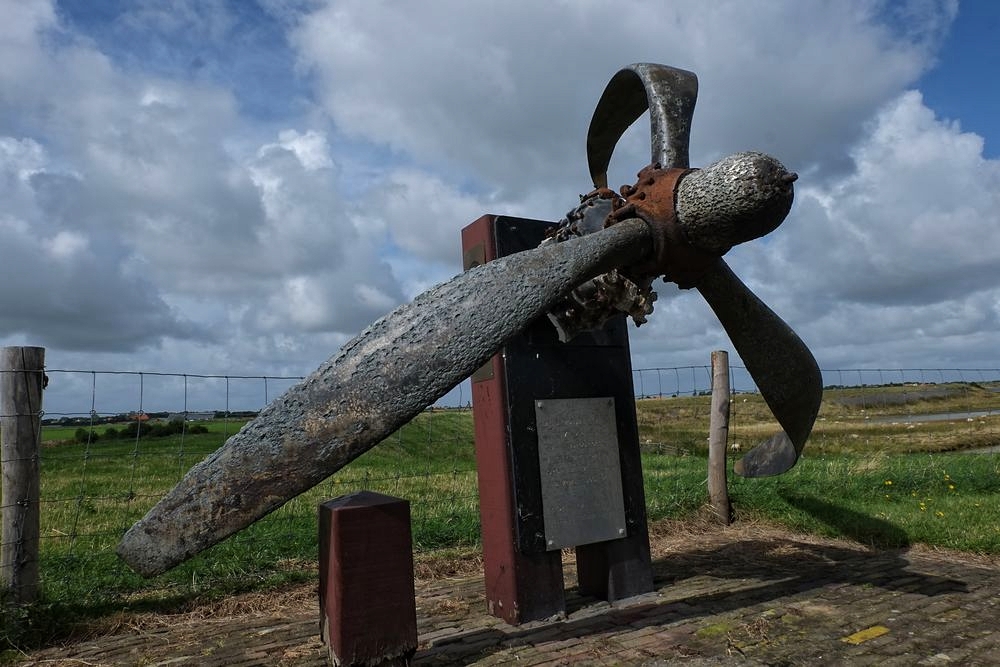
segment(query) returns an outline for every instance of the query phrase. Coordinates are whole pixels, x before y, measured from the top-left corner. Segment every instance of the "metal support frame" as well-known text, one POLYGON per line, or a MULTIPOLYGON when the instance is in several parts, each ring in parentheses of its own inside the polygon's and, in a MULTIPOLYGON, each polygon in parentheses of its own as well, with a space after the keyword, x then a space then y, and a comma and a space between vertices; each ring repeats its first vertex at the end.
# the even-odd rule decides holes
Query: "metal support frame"
MULTIPOLYGON (((613 601, 652 590, 652 577, 626 321, 623 316, 610 319, 602 329, 581 334, 568 343, 559 343, 555 327, 544 317, 507 342, 503 349, 472 376, 472 388, 487 605, 489 613, 514 624, 545 618, 566 611, 561 553, 547 544, 543 505, 542 476, 557 474, 542 468, 539 457, 537 405, 561 399, 609 399, 613 402, 624 519, 624 537, 576 545, 578 580, 581 593, 613 601)), ((486 214, 462 230, 465 268, 536 247, 555 223, 486 214)), ((604 472, 592 469, 588 472, 597 478, 604 472)))

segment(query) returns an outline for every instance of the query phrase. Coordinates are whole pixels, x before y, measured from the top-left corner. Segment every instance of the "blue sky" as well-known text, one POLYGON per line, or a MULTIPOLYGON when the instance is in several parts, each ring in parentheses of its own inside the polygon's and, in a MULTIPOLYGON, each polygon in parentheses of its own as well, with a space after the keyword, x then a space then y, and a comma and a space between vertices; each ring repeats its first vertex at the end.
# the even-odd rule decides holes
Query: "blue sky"
MULTIPOLYGON (((1000 66, 1000 4, 989 2, 845 0, 841 2, 636 2, 622 15, 611 2, 401 3, 366 0, 131 0, 0 0, 0 239, 0 261, 9 275, 33 277, 0 283, 0 345, 43 345, 50 368, 232 375, 306 375, 371 321, 460 270, 459 230, 485 211, 557 220, 589 186, 583 144, 592 109, 611 74, 631 62, 660 62, 696 71, 701 82, 690 153, 698 166, 743 149, 768 151, 800 174, 792 214, 771 237, 730 251, 734 270, 800 333, 824 368, 1000 368, 1000 94, 993 81, 1000 66)), ((651 322, 631 335, 634 367, 705 365, 712 349, 731 349, 716 320, 696 294, 663 285, 651 322)), ((626 184, 648 159, 648 129, 641 122, 624 137, 612 164, 611 181, 626 184)), ((90 377, 67 374, 46 395, 52 410, 90 402, 90 377)), ((115 411, 131 391, 107 382, 107 411, 115 411)))
POLYGON ((974 2, 962 2, 953 24, 938 54, 938 63, 918 81, 918 87, 924 93, 926 104, 942 117, 959 120, 964 130, 977 133, 986 140, 984 155, 990 158, 1000 156, 1000 86, 995 85, 1000 68, 1000 47, 996 44, 1000 32, 1000 4, 987 0, 979 0, 974 2))
MULTIPOLYGON (((126 0, 106 1, 71 0, 57 3, 69 26, 95 41, 99 49, 125 69, 145 75, 151 74, 197 81, 205 81, 234 90, 243 115, 260 122, 282 122, 302 111, 299 100, 309 96, 309 87, 295 72, 295 54, 286 38, 286 24, 253 0, 223 3, 213 10, 212 3, 201 3, 200 7, 192 5, 192 16, 218 16, 200 23, 179 17, 175 22, 138 20, 130 18, 137 3, 126 0)), ((159 3, 165 13, 171 13, 171 3, 159 3)))

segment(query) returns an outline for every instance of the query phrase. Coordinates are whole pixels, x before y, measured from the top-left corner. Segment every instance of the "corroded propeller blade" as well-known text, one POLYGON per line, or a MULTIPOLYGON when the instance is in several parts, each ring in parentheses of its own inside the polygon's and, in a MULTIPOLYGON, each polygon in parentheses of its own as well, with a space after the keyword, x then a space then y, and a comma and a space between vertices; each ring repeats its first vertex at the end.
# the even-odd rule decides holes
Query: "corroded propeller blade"
MULTIPOLYGON (((581 283, 613 269, 643 264, 663 241, 644 220, 627 219, 605 229, 486 263, 435 287, 371 325, 302 382, 274 401, 219 449, 196 466, 123 537, 117 552, 132 568, 146 576, 158 574, 232 535, 328 477, 392 433, 468 376, 512 337, 543 315, 581 283)), ((737 154, 682 180, 676 194, 677 229, 691 247, 716 255, 732 245, 766 233, 781 223, 790 202, 790 184, 774 169, 759 166, 781 164, 760 154, 737 154)), ((608 89, 635 97, 619 115, 603 97, 598 111, 610 115, 611 128, 604 136, 592 126, 588 142, 600 155, 590 155, 592 173, 606 181, 606 168, 616 141, 644 109, 634 99, 652 103, 653 159, 665 166, 686 166, 688 137, 697 84, 693 74, 657 65, 634 65, 608 89), (672 95, 678 85, 686 92, 679 101, 672 95)), ((783 427, 790 433, 796 456, 813 422, 792 394, 803 389, 800 375, 775 373, 773 382, 758 376, 766 358, 743 350, 757 345, 740 327, 755 328, 779 341, 799 340, 720 261, 700 288, 715 308, 783 427)), ((802 352, 782 350, 769 363, 787 362, 796 370, 802 366, 802 352)), ((779 454, 788 450, 779 445, 770 447, 779 454)))
POLYGON ((607 187, 607 170, 616 144, 627 129, 646 111, 650 111, 651 137, 651 163, 667 167, 689 167, 688 147, 695 103, 697 98, 698 82, 696 75, 689 71, 658 64, 638 63, 621 70, 613 76, 598 102, 588 131, 587 150, 590 173, 596 187, 607 187))
MULTIPOLYGON (((822 378, 814 358, 793 330, 748 289, 721 258, 696 286, 716 314, 783 430, 750 451, 735 466, 736 473, 750 477, 777 475, 791 468, 799 457, 816 417, 822 393, 822 378)), ((630 125, 646 110, 650 111, 652 161, 666 167, 689 168, 689 139, 698 86, 694 73, 658 64, 635 63, 615 74, 602 94, 589 128, 587 145, 590 171, 596 187, 607 187, 607 170, 615 145, 630 125)), ((781 221, 791 207, 793 175, 768 177, 758 174, 753 183, 764 185, 758 195, 783 211, 768 211, 760 219, 781 221), (786 196, 774 196, 774 188, 787 188, 786 196)), ((687 207, 710 206, 717 210, 721 201, 711 188, 698 187, 691 176, 680 183, 677 206, 678 215, 687 207)), ((728 177, 711 177, 709 182, 723 184, 747 177, 743 164, 728 177)), ((771 163, 760 162, 764 170, 776 169, 771 163)), ((739 227, 739 211, 729 218, 739 227)), ((717 244, 720 255, 729 247, 717 244)))
POLYGON ((237 532, 317 484, 381 441, 470 375, 512 337, 525 328, 580 282, 616 267, 641 261, 652 248, 648 228, 641 220, 628 220, 601 232, 506 257, 474 268, 432 289, 371 325, 299 384, 271 403, 213 454, 197 465, 138 522, 125 533, 117 552, 135 571, 146 576, 157 575, 237 532))

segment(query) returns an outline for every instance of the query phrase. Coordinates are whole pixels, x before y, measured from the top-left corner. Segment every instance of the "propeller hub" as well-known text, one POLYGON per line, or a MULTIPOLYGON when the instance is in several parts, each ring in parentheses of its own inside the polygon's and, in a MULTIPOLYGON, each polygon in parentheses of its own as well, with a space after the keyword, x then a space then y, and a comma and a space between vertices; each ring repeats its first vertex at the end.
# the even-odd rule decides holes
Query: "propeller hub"
POLYGON ((692 245, 678 222, 676 210, 676 196, 678 186, 684 177, 696 170, 679 168, 662 168, 657 164, 646 166, 638 174, 638 180, 635 186, 623 186, 621 192, 624 198, 608 218, 606 227, 634 216, 640 218, 649 226, 653 242, 653 251, 650 260, 642 265, 630 268, 629 272, 642 276, 663 276, 665 281, 676 282, 682 289, 692 288, 713 265, 715 259, 726 251, 728 247, 721 252, 708 252, 692 245))
POLYGON ((637 326, 645 323, 656 297, 651 284, 660 276, 684 289, 698 287, 715 266, 718 259, 734 245, 762 236, 780 226, 792 205, 794 176, 777 159, 759 152, 742 152, 726 157, 703 169, 665 168, 653 163, 639 172, 636 184, 623 186, 620 195, 603 186, 582 197, 581 204, 567 214, 554 234, 542 243, 560 242, 596 232, 631 218, 642 219, 649 230, 650 250, 641 260, 592 279, 577 287, 549 313, 562 341, 569 341, 580 332, 599 328, 611 317, 622 312, 629 314, 637 326))

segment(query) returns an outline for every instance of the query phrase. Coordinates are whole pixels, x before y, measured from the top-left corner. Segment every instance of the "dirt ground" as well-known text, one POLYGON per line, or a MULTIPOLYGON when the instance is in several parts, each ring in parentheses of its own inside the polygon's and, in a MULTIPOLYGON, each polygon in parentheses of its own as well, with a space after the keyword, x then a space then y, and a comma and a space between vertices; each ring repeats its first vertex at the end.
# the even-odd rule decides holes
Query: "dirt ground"
MULTIPOLYGON (((689 664, 1000 664, 1000 636, 994 628, 1000 593, 1000 558, 915 546, 904 550, 875 551, 854 543, 792 533, 772 526, 745 523, 723 528, 708 521, 662 522, 650 526, 656 592, 612 604, 573 595, 573 560, 566 557, 567 615, 512 628, 485 613, 480 563, 476 557, 418 560, 416 585, 419 643, 413 664, 670 664, 682 660, 689 664)), ((311 583, 273 592, 242 595, 177 614, 123 614, 101 620, 69 642, 25 654, 17 664, 28 666, 135 665, 325 665, 328 657, 318 635, 317 584, 311 583)))

